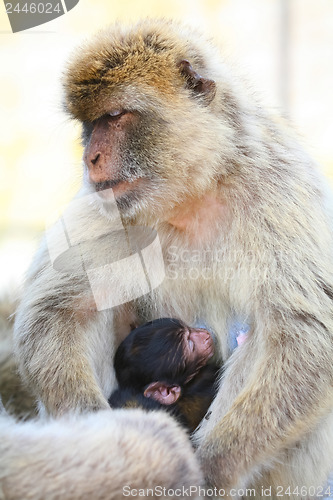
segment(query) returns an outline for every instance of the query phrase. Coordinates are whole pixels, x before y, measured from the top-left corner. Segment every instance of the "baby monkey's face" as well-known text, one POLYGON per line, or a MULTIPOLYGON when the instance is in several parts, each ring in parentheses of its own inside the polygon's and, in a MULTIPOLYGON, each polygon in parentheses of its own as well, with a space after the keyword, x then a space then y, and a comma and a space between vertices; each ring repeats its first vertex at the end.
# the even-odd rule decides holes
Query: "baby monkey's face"
POLYGON ((193 363, 198 367, 204 366, 207 362, 214 354, 214 344, 212 336, 207 330, 200 328, 192 328, 186 327, 184 334, 184 356, 188 362, 193 363))
POLYGON ((188 377, 186 381, 187 382, 193 378, 203 366, 205 366, 210 358, 214 355, 215 346, 212 336, 208 331, 203 328, 191 328, 187 326, 184 329, 184 334, 182 342, 183 358, 185 365, 189 371, 188 377))
MULTIPOLYGON (((150 398, 154 399, 164 405, 168 405, 176 403, 189 383, 194 381, 196 376, 200 378, 201 370, 207 363, 214 353, 214 344, 212 336, 206 329, 200 328, 192 328, 174 319, 174 322, 166 335, 167 341, 166 346, 167 348, 160 357, 158 363, 158 368, 155 372, 155 377, 153 381, 147 385, 144 391, 144 396, 150 398)), ((156 336, 153 342, 157 344, 162 340, 156 336)), ((199 391, 196 396, 200 396, 199 391)))

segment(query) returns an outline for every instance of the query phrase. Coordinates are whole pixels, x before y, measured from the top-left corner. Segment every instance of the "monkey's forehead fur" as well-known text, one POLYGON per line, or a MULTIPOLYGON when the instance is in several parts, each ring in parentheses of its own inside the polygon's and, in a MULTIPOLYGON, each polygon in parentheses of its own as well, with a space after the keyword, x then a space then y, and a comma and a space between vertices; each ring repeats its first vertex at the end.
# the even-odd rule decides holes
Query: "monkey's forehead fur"
POLYGON ((177 64, 183 60, 188 60, 191 64, 202 76, 215 79, 217 76, 219 55, 214 45, 196 32, 177 22, 162 20, 145 20, 129 28, 114 25, 98 33, 75 52, 69 62, 63 80, 65 95, 65 109, 76 118, 85 121, 92 121, 98 118, 109 109, 122 107, 128 110, 139 110, 150 99, 162 98, 167 99, 173 98, 173 102, 180 96, 184 81, 177 64))

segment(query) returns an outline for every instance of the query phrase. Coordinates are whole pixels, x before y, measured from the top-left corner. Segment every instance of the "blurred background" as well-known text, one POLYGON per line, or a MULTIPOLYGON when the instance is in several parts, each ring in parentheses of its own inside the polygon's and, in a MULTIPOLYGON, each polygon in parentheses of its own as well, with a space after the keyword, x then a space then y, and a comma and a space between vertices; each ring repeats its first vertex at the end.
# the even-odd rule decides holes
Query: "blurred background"
POLYGON ((136 21, 143 17, 165 16, 181 20, 197 27, 215 39, 226 59, 250 81, 266 105, 289 117, 304 143, 332 183, 333 175, 333 0, 80 0, 77 6, 65 15, 48 23, 23 32, 12 34, 3 2, 0 6, 0 225, 0 293, 17 288, 30 261, 48 217, 69 200, 80 184, 82 152, 79 137, 80 131, 77 125, 69 121, 62 111, 60 77, 69 53, 82 40, 108 23, 136 21))

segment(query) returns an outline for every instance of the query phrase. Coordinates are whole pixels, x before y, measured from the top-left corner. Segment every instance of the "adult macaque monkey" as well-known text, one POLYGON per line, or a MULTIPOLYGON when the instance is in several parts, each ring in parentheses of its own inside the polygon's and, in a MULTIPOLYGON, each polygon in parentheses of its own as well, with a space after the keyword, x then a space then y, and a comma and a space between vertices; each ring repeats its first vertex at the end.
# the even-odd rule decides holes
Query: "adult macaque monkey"
MULTIPOLYGON (((142 323, 158 317, 179 317, 191 326, 200 321, 215 330, 222 361, 229 357, 209 421, 205 420, 196 435, 198 452, 209 484, 227 488, 252 485, 260 498, 262 485, 271 486, 273 498, 290 486, 290 498, 299 498, 296 488, 304 487, 302 497, 315 494, 314 488, 324 483, 333 463, 333 268, 332 235, 320 173, 287 130, 271 119, 233 77, 215 49, 201 36, 177 24, 163 21, 147 21, 129 29, 114 27, 101 33, 73 56, 64 79, 67 112, 83 123, 85 194, 112 188, 124 226, 145 225, 157 229, 164 253, 166 277, 162 285, 149 294, 122 307, 98 312, 94 310, 88 279, 78 271, 60 273, 50 266, 46 247, 40 251, 33 265, 16 321, 16 350, 23 376, 29 381, 47 412, 56 415, 67 411, 105 408, 114 383, 111 358, 113 337, 116 345, 130 330, 120 332, 118 324, 142 323), (231 355, 228 345, 228 326, 237 317, 252 327, 246 343, 231 355), (113 321, 114 338, 109 332, 113 321)), ((76 222, 84 240, 110 219, 108 199, 101 192, 100 201, 76 222)), ((101 254, 107 251, 101 243, 101 254)))

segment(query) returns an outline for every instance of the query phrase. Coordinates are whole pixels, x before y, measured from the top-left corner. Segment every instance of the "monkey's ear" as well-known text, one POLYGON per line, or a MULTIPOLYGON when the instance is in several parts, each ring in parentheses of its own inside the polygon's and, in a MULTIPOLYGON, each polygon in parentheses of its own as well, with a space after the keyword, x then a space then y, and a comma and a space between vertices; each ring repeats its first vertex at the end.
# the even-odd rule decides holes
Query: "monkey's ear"
POLYGON ((176 402, 179 398, 181 394, 181 390, 180 386, 176 385, 169 385, 163 382, 153 382, 145 389, 144 394, 145 397, 153 399, 157 401, 163 405, 170 405, 176 402))
POLYGON ((216 85, 214 81, 203 77, 198 74, 192 67, 188 60, 181 60, 178 64, 181 74, 185 77, 188 88, 192 90, 196 93, 202 95, 206 103, 208 104, 214 99, 216 92, 216 85))

